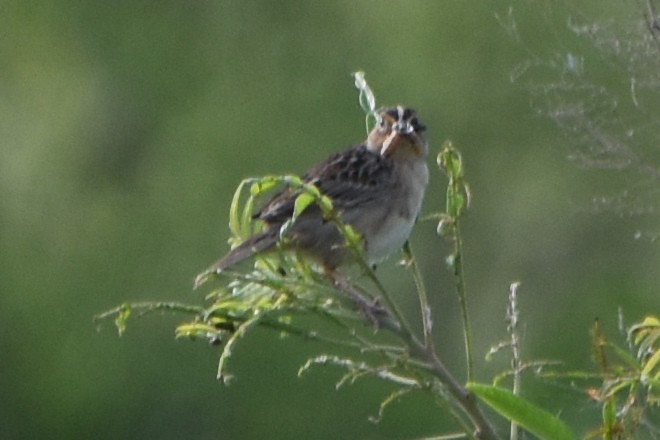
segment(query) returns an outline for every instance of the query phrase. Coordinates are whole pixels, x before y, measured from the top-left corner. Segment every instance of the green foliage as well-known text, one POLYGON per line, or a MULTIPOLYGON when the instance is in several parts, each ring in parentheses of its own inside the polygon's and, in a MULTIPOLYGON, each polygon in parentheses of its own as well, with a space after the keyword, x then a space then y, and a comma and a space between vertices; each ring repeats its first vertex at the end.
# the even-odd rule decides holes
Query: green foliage
POLYGON ((461 310, 463 325, 463 336, 465 347, 468 381, 471 381, 474 376, 473 345, 471 328, 468 310, 467 297, 462 260, 463 256, 460 222, 460 217, 469 204, 470 196, 469 186, 465 180, 462 156, 451 141, 445 141, 437 158, 437 163, 440 170, 444 172, 448 179, 446 194, 446 211, 440 215, 437 230, 438 234, 451 240, 454 245, 453 251, 446 259, 448 266, 452 269, 461 310))
POLYGON ((592 350, 599 369, 598 377, 601 386, 587 389, 590 397, 602 405, 602 422, 599 428, 594 431, 592 435, 602 435, 603 439, 634 438, 647 429, 646 413, 660 410, 660 369, 657 364, 660 357, 660 320, 655 316, 648 316, 640 323, 634 324, 627 331, 627 347, 623 348, 608 340, 603 334, 597 320, 592 327, 592 350))
MULTIPOLYGON (((333 366, 347 370, 337 383, 338 387, 370 376, 393 384, 395 388, 382 402, 373 422, 381 420, 388 406, 410 392, 421 391, 433 394, 468 436, 475 427, 483 433, 482 438, 499 438, 487 420, 469 397, 469 391, 512 423, 512 431, 518 426, 542 439, 564 440, 576 438, 569 428, 552 414, 519 396, 519 384, 512 391, 496 386, 470 382, 463 388, 446 369, 435 353, 430 332, 432 318, 425 287, 409 244, 404 247, 405 261, 417 286, 424 339, 419 341, 387 291, 363 259, 359 234, 341 222, 329 199, 314 186, 305 183, 297 176, 286 175, 246 179, 238 186, 231 206, 229 224, 234 236, 231 241, 238 244, 258 228, 252 219, 254 199, 279 188, 297 193, 293 219, 283 228, 289 228, 300 214, 312 204, 318 205, 328 220, 334 222, 355 254, 377 293, 371 293, 368 287, 346 280, 344 286, 333 282, 317 267, 294 254, 282 252, 257 256, 252 270, 245 272, 228 271, 221 274, 221 285, 212 289, 206 297, 208 306, 187 305, 176 303, 147 303, 125 304, 100 315, 96 319, 113 318, 121 336, 125 331, 128 320, 136 310, 142 314, 165 310, 193 315, 193 320, 178 325, 175 336, 204 340, 221 347, 217 377, 225 384, 232 376, 227 367, 236 344, 254 327, 270 328, 280 334, 325 342, 355 351, 353 357, 345 357, 324 353, 309 359, 299 370, 300 375, 314 367, 333 366), (378 296, 386 300, 388 308, 381 308, 378 315, 368 316, 356 305, 375 304, 378 296), (375 325, 379 332, 370 331, 368 325, 375 325), (247 199, 243 193, 249 188, 247 199)), ((601 389, 587 388, 592 398, 602 404, 602 425, 588 436, 602 435, 603 439, 632 438, 641 428, 644 410, 658 407, 660 379, 660 320, 649 315, 643 322, 631 326, 627 333, 631 352, 605 340, 597 321, 592 331, 594 356, 600 369, 599 373, 581 372, 543 372, 539 376, 570 379, 602 380, 601 389), (614 365, 606 351, 611 351, 619 362, 614 365)), ((439 164, 449 177, 447 211, 434 217, 440 219, 442 235, 457 242, 460 235, 459 220, 469 193, 463 178, 463 167, 460 153, 447 141, 440 155, 439 164)), ((512 375, 516 384, 520 375, 535 368, 546 368, 553 363, 536 361, 524 362, 520 357, 517 334, 519 315, 515 293, 518 286, 514 284, 511 291, 508 319, 512 342, 499 344, 491 354, 507 346, 513 349, 514 369, 495 376, 495 384, 512 375)), ((455 270, 462 254, 460 246, 455 246, 452 258, 459 295, 465 295, 462 271, 455 270)), ((216 273, 204 272, 198 278, 197 287, 215 282, 216 273)))
POLYGON ((655 316, 648 316, 639 324, 633 325, 628 331, 628 339, 633 345, 637 347, 636 359, 641 369, 639 381, 641 385, 648 387, 648 398, 649 402, 656 405, 660 404, 660 319, 655 316))
MULTIPOLYGON (((525 281, 522 348, 590 374, 576 383, 546 378, 543 400, 539 399, 533 358, 529 360, 522 396, 552 406, 578 433, 599 424, 602 402, 585 398, 582 390, 601 385, 589 363, 585 332, 594 316, 600 316, 609 338, 628 351, 612 329, 611 312, 621 305, 631 321, 657 311, 660 259, 658 225, 658 46, 651 0, 634 2, 611 0, 473 2, 425 0, 410 2, 197 2, 163 1, 153 8, 142 2, 9 1, 2 7, 2 49, 0 182, 0 253, 2 345, 0 393, 8 403, 0 408, 1 438, 213 438, 254 439, 419 438, 448 429, 445 415, 435 416, 422 391, 412 391, 401 404, 391 406, 380 426, 363 422, 383 391, 368 380, 355 389, 332 393, 332 371, 297 379, 291 372, 316 352, 349 353, 292 337, 278 340, 281 331, 250 331, 228 363, 240 379, 228 389, 213 383, 214 357, 221 346, 205 347, 203 339, 170 341, 176 321, 193 322, 196 312, 147 311, 132 302, 165 300, 208 307, 202 296, 230 278, 216 279, 191 293, 189 279, 226 248, 228 211, 231 196, 241 178, 252 174, 298 172, 320 157, 360 139, 364 132, 363 116, 348 89, 349 71, 366 68, 382 102, 414 105, 428 126, 432 152, 450 135, 461 149, 475 201, 464 220, 465 265, 473 327, 476 381, 488 381, 490 371, 504 371, 502 387, 512 378, 507 357, 482 366, 480 351, 502 337, 505 290, 512 277, 525 281), (127 332, 117 340, 111 316, 98 331, 90 327, 90 315, 127 301, 127 332)), ((453 371, 463 380, 459 312, 441 256, 452 252, 434 236, 432 221, 417 224, 411 241, 434 313, 433 340, 453 371)), ((405 271, 392 260, 379 265, 378 277, 398 300, 416 331, 415 295, 405 271)), ((444 210, 444 180, 434 172, 423 214, 444 210)), ((649 405, 647 426, 658 426, 657 410, 649 405)))
MULTIPOLYGON (((195 283, 196 288, 215 280, 218 276, 229 281, 207 294, 210 305, 196 312, 194 319, 177 327, 176 337, 206 338, 210 343, 222 345, 217 376, 220 381, 227 382, 231 377, 227 365, 236 344, 250 330, 258 326, 272 328, 283 334, 325 340, 356 351, 355 359, 323 354, 310 359, 301 369, 301 373, 316 365, 336 365, 349 371, 338 383, 353 382, 362 377, 375 377, 392 383, 397 387, 380 405, 378 420, 388 405, 413 389, 429 391, 445 402, 458 425, 468 433, 477 430, 484 439, 497 439, 494 429, 460 383, 450 373, 436 354, 431 334, 432 316, 421 275, 409 243, 404 248, 407 265, 416 284, 424 333, 420 341, 396 303, 365 260, 361 237, 351 226, 343 223, 331 200, 314 185, 305 182, 298 176, 287 175, 245 179, 239 185, 232 200, 229 223, 233 236, 230 242, 238 244, 259 228, 253 221, 254 199, 276 188, 296 195, 293 217, 281 227, 280 236, 283 241, 300 215, 313 204, 319 207, 326 220, 334 224, 345 239, 345 246, 352 250, 362 272, 372 283, 377 293, 370 293, 369 288, 334 273, 330 278, 324 271, 294 254, 282 252, 256 256, 253 270, 248 272, 223 271, 220 275, 210 269, 200 274, 195 283), (339 336, 325 336, 323 328, 316 323, 309 324, 299 318, 312 315, 334 327, 339 336), (368 353, 379 361, 376 365, 358 359, 368 353), (365 323, 373 325, 382 332, 376 333, 362 328, 365 323), (250 189, 247 198, 243 204, 245 187, 250 189), (385 300, 382 306, 377 298, 385 300)), ((440 165, 449 177, 452 202, 448 202, 448 212, 438 215, 439 218, 450 218, 453 225, 452 236, 457 244, 453 258, 458 261, 461 257, 458 220, 463 210, 463 203, 458 201, 467 187, 464 182, 460 154, 448 142, 441 153, 445 158, 440 165)), ((356 85, 360 92, 360 102, 368 113, 374 113, 375 99, 362 74, 356 74, 356 85)), ((115 321, 123 333, 131 306, 122 306, 102 316, 120 315, 115 321)), ((457 271, 459 295, 464 298, 462 271, 457 271)), ((466 329, 467 352, 471 352, 470 335, 466 329)), ((468 354, 468 378, 472 373, 471 354, 468 354)), ((468 327, 467 310, 464 306, 465 323, 468 327)))
POLYGON ((464 389, 449 373, 435 353, 430 333, 432 318, 420 272, 409 244, 405 248, 406 261, 417 286, 421 310, 420 316, 424 329, 424 341, 418 340, 395 302, 364 259, 360 236, 350 226, 343 223, 328 197, 320 193, 317 187, 306 183, 296 176, 287 175, 245 179, 237 188, 230 211, 230 228, 235 235, 231 241, 238 244, 247 232, 255 230, 252 212, 255 198, 278 187, 297 194, 293 219, 281 228, 289 228, 300 214, 312 204, 319 206, 326 218, 335 224, 345 238, 345 245, 353 250, 361 268, 378 293, 371 293, 369 288, 346 279, 332 280, 318 267, 292 253, 282 252, 256 256, 253 270, 245 272, 225 271, 218 275, 208 270, 197 277, 196 288, 212 283, 219 277, 223 283, 206 295, 209 305, 205 307, 157 304, 150 305, 124 305, 98 316, 104 318, 117 315, 115 322, 122 333, 132 309, 140 309, 147 312, 165 309, 192 312, 195 318, 176 327, 176 336, 207 340, 212 344, 221 346, 217 377, 225 383, 233 376, 228 370, 228 363, 239 340, 257 326, 271 329, 285 335, 317 340, 353 350, 354 359, 325 354, 309 359, 300 370, 300 374, 315 366, 338 366, 348 371, 338 382, 338 386, 367 377, 374 377, 395 385, 395 390, 381 403, 376 420, 380 420, 389 405, 411 391, 425 391, 434 394, 453 415, 459 426, 469 432, 475 428, 484 432, 484 438, 496 438, 493 429, 477 407, 473 406, 464 389), (377 297, 387 300, 385 308, 377 302, 377 297), (379 332, 374 333, 370 325, 375 325, 379 332), (247 187, 249 191, 247 198, 242 194, 247 187), (309 316, 314 316, 316 321, 309 322, 309 316))
POLYGON ((573 440, 577 439, 570 429, 554 415, 546 411, 506 389, 494 386, 475 383, 468 383, 465 388, 474 393, 491 407, 510 421, 519 425, 527 430, 532 434, 544 440, 573 440))
MULTIPOLYGON (((261 228, 253 219, 254 200, 276 189, 295 194, 293 217, 281 227, 280 236, 283 241, 300 215, 312 205, 318 206, 326 219, 338 228, 371 286, 364 285, 335 274, 330 276, 320 268, 294 253, 282 251, 255 257, 253 269, 248 271, 224 271, 219 274, 210 269, 200 274, 195 283, 196 288, 221 280, 206 297, 207 306, 160 303, 124 304, 100 315, 96 319, 113 317, 120 335, 125 332, 127 321, 135 309, 143 313, 166 310, 190 314, 194 317, 176 328, 176 338, 204 339, 221 348, 216 378, 225 384, 233 377, 227 366, 237 343, 255 327, 269 328, 283 335, 322 341, 354 352, 349 357, 323 353, 309 359, 299 370, 299 376, 314 367, 333 366, 347 371, 337 382, 337 387, 369 377, 385 381, 396 387, 381 403, 375 421, 380 421, 387 407, 408 393, 420 391, 432 394, 442 409, 449 412, 464 436, 490 440, 500 438, 491 422, 476 403, 473 394, 511 423, 511 438, 516 440, 519 426, 541 439, 568 440, 577 438, 569 428, 552 414, 520 396, 520 377, 532 367, 548 367, 550 362, 523 361, 520 344, 517 283, 512 283, 507 316, 510 341, 498 345, 488 356, 507 346, 512 350, 512 369, 496 375, 493 386, 472 382, 474 366, 472 341, 463 268, 461 218, 470 203, 470 190, 466 182, 462 154, 448 141, 443 144, 437 160, 440 169, 447 176, 446 211, 430 217, 438 220, 438 234, 452 241, 455 247, 446 261, 454 274, 457 294, 461 307, 468 382, 463 386, 446 367, 436 352, 431 332, 433 319, 423 278, 409 243, 404 246, 404 260, 416 285, 423 338, 419 339, 388 291, 365 260, 360 235, 342 221, 331 200, 315 186, 294 175, 268 176, 243 180, 235 191, 229 213, 230 243, 237 245, 261 228), (509 375, 514 379, 512 392, 497 385, 509 375)), ((601 372, 545 373, 546 377, 602 379, 602 388, 590 394, 602 404, 602 425, 594 432, 606 439, 629 438, 640 429, 644 409, 658 405, 660 320, 648 316, 642 323, 632 326, 628 332, 629 345, 637 350, 635 355, 605 340, 596 321, 593 330, 593 351, 601 372), (604 349, 610 349, 622 364, 612 366, 604 349)), ((360 94, 360 104, 370 116, 375 109, 375 97, 360 72, 354 75, 360 94)))
MULTIPOLYGON (((470 195, 469 187, 464 178, 464 170, 462 157, 459 151, 453 145, 452 141, 446 141, 443 145, 440 152, 437 157, 437 163, 441 170, 445 173, 449 180, 447 185, 446 196, 446 222, 451 224, 460 217, 464 210, 469 205, 470 195)), ((446 223, 441 223, 440 231, 444 234, 444 227, 446 223)))
MULTIPOLYGON (((334 366, 347 370, 336 386, 373 376, 396 386, 382 402, 374 421, 380 420, 389 405, 412 391, 424 391, 435 395, 468 436, 474 428, 483 433, 482 438, 498 438, 490 424, 468 396, 470 391, 512 423, 512 433, 519 426, 542 439, 576 439, 567 426, 550 413, 519 396, 519 376, 533 367, 548 367, 548 362, 523 362, 520 355, 517 336, 519 315, 515 293, 518 285, 512 285, 508 315, 511 343, 500 344, 492 353, 507 345, 513 349, 514 369, 495 376, 496 384, 511 374, 514 378, 513 392, 500 387, 469 382, 464 389, 436 356, 430 332, 432 317, 424 284, 409 243, 404 248, 405 261, 417 286, 424 340, 418 340, 389 294, 362 257, 361 238, 350 226, 342 223, 329 198, 296 176, 287 175, 245 179, 237 188, 231 205, 229 224, 234 236, 230 241, 237 244, 259 228, 252 219, 255 199, 278 188, 297 193, 293 218, 282 227, 281 236, 293 225, 299 215, 312 204, 319 206, 326 218, 336 224, 377 293, 370 293, 368 287, 346 280, 341 284, 329 279, 323 271, 294 254, 282 252, 256 256, 253 270, 245 272, 227 271, 220 274, 222 285, 213 288, 206 297, 210 304, 204 307, 174 303, 148 303, 124 304, 100 315, 96 319, 113 317, 120 335, 125 332, 127 321, 137 309, 141 314, 165 310, 192 314, 193 320, 178 325, 175 336, 204 340, 221 347, 217 376, 225 384, 232 376, 227 367, 236 344, 252 329, 258 326, 271 329, 281 334, 319 341, 354 350, 353 358, 324 353, 309 359, 300 369, 300 374, 319 366, 334 366), (375 315, 366 315, 359 305, 376 304, 379 296, 388 304, 375 315), (382 331, 376 333, 364 327, 364 323, 374 325, 382 331), (366 353, 372 360, 361 359, 366 353), (308 321, 311 315, 319 321, 308 321)), ((602 435, 604 439, 629 438, 639 430, 644 409, 658 405, 660 320, 648 316, 642 323, 631 326, 627 339, 636 350, 634 354, 606 341, 597 322, 593 330, 593 351, 601 372, 543 373, 547 377, 572 378, 601 378, 601 390, 591 389, 590 395, 602 404, 602 425, 590 435, 602 435), (622 365, 613 366, 605 353, 606 348, 613 352, 622 365)), ((438 163, 448 177, 446 212, 433 217, 440 219, 439 231, 455 243, 451 261, 464 314, 466 353, 471 353, 470 337, 463 275, 461 267, 460 217, 466 207, 469 196, 460 153, 447 141, 438 157, 438 163)), ((215 281, 218 276, 212 272, 203 272, 197 279, 196 288, 215 281)), ((471 377, 472 359, 468 354, 468 377, 471 377)))

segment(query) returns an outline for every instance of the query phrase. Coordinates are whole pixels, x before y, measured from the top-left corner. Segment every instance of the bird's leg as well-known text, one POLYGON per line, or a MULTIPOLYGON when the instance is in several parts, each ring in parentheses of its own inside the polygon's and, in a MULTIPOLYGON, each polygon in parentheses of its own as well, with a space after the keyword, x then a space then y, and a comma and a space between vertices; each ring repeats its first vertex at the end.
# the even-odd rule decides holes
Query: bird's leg
POLYGON ((378 298, 369 298, 364 295, 345 277, 336 270, 326 269, 326 274, 336 288, 345 295, 355 304, 362 315, 377 328, 384 327, 391 327, 393 320, 391 314, 380 302, 378 298))

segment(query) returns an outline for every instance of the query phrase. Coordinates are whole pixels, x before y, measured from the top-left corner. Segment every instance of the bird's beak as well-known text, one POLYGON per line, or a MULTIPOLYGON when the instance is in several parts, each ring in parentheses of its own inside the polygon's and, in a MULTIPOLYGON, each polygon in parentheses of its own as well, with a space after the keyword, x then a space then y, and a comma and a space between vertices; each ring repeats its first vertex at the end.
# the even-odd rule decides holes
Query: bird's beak
POLYGON ((381 156, 386 157, 390 156, 397 148, 397 146, 401 143, 402 139, 402 133, 393 129, 390 134, 385 140, 382 145, 381 152, 381 156))
POLYGON ((422 154, 420 150, 420 145, 422 142, 416 133, 405 131, 399 131, 394 129, 382 144, 380 152, 381 156, 386 157, 390 156, 399 148, 408 146, 412 148, 412 152, 417 155, 422 154))

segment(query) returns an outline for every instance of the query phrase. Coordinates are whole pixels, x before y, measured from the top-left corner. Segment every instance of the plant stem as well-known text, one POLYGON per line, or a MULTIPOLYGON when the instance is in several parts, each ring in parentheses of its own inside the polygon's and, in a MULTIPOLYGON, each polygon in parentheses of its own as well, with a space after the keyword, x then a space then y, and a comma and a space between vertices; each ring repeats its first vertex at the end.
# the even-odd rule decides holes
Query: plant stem
MULTIPOLYGON (((395 320, 408 334, 413 335, 412 328, 397 304, 375 273, 372 267, 367 263, 359 249, 353 243, 349 243, 352 247, 358 264, 362 270, 372 282, 379 292, 393 316, 395 320)), ((343 230, 341 232, 345 234, 343 230)))
POLYGON ((462 316, 468 382, 473 381, 473 358, 472 354, 473 348, 470 324, 468 313, 464 274, 462 260, 462 242, 460 226, 460 218, 464 209, 470 204, 470 188, 464 180, 464 169, 461 154, 453 145, 451 141, 445 141, 437 159, 438 166, 448 176, 448 182, 446 196, 446 212, 438 227, 439 234, 451 237, 454 243, 454 251, 451 257, 451 265, 453 270, 462 316))
POLYGON ((472 381, 474 376, 473 371, 473 356, 472 354, 473 348, 471 332, 471 327, 469 319, 463 266, 462 261, 462 243, 459 219, 455 217, 453 231, 454 246, 453 261, 453 267, 456 286, 461 312, 463 324, 463 329, 467 370, 467 382, 472 381))
MULTIPOLYGON (((439 380, 470 420, 475 428, 474 436, 481 440, 498 440, 499 438, 487 419, 478 406, 475 396, 464 388, 449 371, 437 355, 430 338, 423 342, 418 339, 405 321, 400 321, 403 316, 397 313, 398 309, 394 306, 392 319, 379 319, 379 326, 396 334, 404 341, 411 356, 420 360, 431 374, 439 380)), ((367 265, 366 269, 380 290, 386 291, 379 280, 367 265)), ((428 308, 425 292, 421 295, 425 298, 423 300, 428 308)), ((429 325, 428 329, 430 330, 430 321, 424 325, 429 325)), ((420 276, 421 282, 421 276, 418 272, 416 276, 420 276)))
POLYGON ((462 409, 472 422, 475 428, 474 436, 479 439, 484 440, 498 440, 499 437, 483 413, 478 406, 476 398, 472 393, 468 391, 457 381, 437 355, 433 349, 425 346, 412 335, 400 331, 398 335, 405 338, 410 348, 411 354, 419 357, 426 363, 429 370, 445 387, 455 400, 458 406, 462 409))
MULTIPOLYGON (((522 366, 520 350, 520 341, 518 331, 518 319, 519 313, 517 303, 517 290, 520 284, 519 282, 515 282, 510 285, 510 290, 507 314, 508 325, 511 341, 513 380, 513 387, 512 391, 514 395, 519 395, 521 378, 522 366)), ((518 425, 512 420, 510 432, 510 440, 518 440, 518 425)))
POLYGON ((406 241, 403 248, 407 264, 411 267, 412 271, 420 306, 421 316, 423 328, 424 345, 432 349, 434 346, 432 335, 432 327, 433 323, 432 316, 432 311, 429 305, 427 293, 420 270, 412 251, 409 241, 406 241))
MULTIPOLYGON (((475 437, 482 440, 499 440, 498 436, 478 406, 475 396, 464 388, 453 376, 436 354, 431 335, 432 325, 431 312, 425 287, 418 267, 413 256, 408 242, 404 246, 404 252, 411 258, 413 273, 418 293, 422 315, 424 342, 420 341, 414 334, 409 324, 372 269, 363 258, 358 258, 359 263, 364 271, 376 286, 392 312, 394 319, 383 319, 379 321, 380 326, 397 334, 406 342, 412 355, 416 355, 429 366, 432 374, 443 384, 475 426, 475 437)), ((468 364, 468 382, 472 377, 472 342, 467 310, 463 271, 462 265, 460 261, 461 249, 460 231, 456 223, 455 232, 455 259, 454 272, 461 305, 464 327, 464 335, 468 364)))

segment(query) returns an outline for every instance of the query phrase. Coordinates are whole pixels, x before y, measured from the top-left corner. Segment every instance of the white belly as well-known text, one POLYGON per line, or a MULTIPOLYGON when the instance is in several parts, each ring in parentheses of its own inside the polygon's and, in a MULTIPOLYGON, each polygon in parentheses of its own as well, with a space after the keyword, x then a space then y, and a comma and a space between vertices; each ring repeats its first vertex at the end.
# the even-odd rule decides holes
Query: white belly
MULTIPOLYGON (((390 207, 381 207, 375 209, 388 209, 385 215, 381 217, 380 225, 375 232, 370 235, 365 236, 366 242, 366 253, 367 259, 371 264, 382 260, 392 253, 400 250, 408 238, 420 212, 424 194, 428 181, 428 170, 426 164, 422 162, 412 164, 412 171, 408 176, 413 175, 412 179, 406 179, 406 185, 398 188, 400 191, 397 203, 389 203, 390 207)), ((393 197, 390 202, 397 198, 393 197)))
POLYGON ((417 216, 408 219, 397 216, 392 218, 384 225, 379 234, 367 238, 367 259, 370 264, 376 263, 384 259, 392 253, 401 248, 408 238, 411 232, 417 216))

